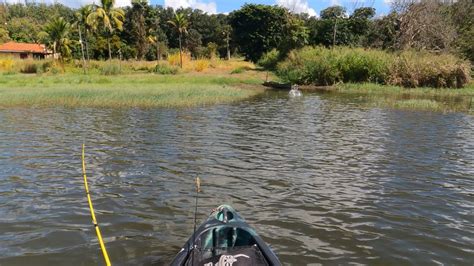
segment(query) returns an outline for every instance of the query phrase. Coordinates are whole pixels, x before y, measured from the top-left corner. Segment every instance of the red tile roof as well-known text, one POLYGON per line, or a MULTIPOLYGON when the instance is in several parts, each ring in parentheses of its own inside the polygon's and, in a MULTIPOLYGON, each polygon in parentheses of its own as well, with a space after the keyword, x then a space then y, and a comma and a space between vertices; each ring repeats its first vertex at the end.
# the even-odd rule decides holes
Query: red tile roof
POLYGON ((44 45, 32 43, 24 43, 10 42, 6 42, 8 43, 1 44, 0 47, 0 52, 25 52, 38 53, 42 53, 44 54, 49 53, 46 49, 44 45))

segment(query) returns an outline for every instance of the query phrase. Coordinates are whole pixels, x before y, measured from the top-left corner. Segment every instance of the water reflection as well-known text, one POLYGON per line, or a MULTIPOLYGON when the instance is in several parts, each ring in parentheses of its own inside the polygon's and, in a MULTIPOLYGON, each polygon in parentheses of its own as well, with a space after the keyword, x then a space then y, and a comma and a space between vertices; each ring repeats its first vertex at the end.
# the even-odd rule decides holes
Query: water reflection
POLYGON ((358 108, 354 103, 337 101, 324 95, 312 95, 291 99, 285 94, 266 95, 258 99, 231 105, 189 109, 128 110, 86 109, 0 109, 0 265, 68 263, 91 265, 102 261, 91 225, 80 176, 80 145, 85 140, 87 145, 87 161, 94 202, 111 257, 118 264, 162 264, 170 261, 192 231, 193 178, 199 174, 204 184, 199 217, 204 218, 212 208, 223 203, 232 204, 277 252, 284 263, 296 265, 311 263, 337 264, 360 263, 411 263, 415 264, 439 262, 450 264, 468 264, 473 261, 473 153, 472 133, 474 128, 474 118, 461 114, 439 114, 358 108))

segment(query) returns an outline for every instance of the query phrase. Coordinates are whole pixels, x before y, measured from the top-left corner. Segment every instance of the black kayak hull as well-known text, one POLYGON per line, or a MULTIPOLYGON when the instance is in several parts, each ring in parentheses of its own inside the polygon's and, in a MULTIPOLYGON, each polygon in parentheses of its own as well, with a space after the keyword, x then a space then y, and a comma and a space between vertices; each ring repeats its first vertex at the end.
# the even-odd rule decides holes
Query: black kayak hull
POLYGON ((189 239, 171 263, 172 266, 191 265, 217 266, 224 265, 229 265, 233 266, 244 265, 273 265, 277 266, 281 264, 274 252, 270 248, 253 229, 244 220, 233 208, 227 205, 223 205, 212 211, 209 217, 196 231, 189 239))

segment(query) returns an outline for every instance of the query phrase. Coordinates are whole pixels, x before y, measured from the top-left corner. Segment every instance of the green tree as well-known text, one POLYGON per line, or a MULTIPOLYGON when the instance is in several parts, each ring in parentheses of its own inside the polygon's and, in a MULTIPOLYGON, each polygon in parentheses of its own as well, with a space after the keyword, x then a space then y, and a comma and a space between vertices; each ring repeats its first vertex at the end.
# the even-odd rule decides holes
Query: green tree
POLYGON ((38 41, 37 35, 41 30, 41 25, 33 19, 28 17, 17 17, 10 19, 7 23, 7 29, 10 33, 11 39, 18 42, 25 42, 34 43, 38 41))
POLYGON ((246 59, 255 62, 259 60, 263 54, 275 48, 278 48, 285 35, 283 25, 287 25, 287 10, 281 7, 258 4, 245 4, 242 8, 230 14, 230 24, 234 30, 233 39, 239 48, 239 51, 244 55, 246 59))
POLYGON ((0 43, 4 43, 10 41, 9 33, 7 29, 3 28, 0 27, 0 43))
POLYGON ((278 49, 280 53, 280 57, 285 57, 291 50, 296 48, 300 48, 307 44, 308 44, 309 34, 309 30, 305 25, 303 20, 299 18, 288 13, 287 23, 283 27, 283 31, 284 37, 279 45, 278 49))
POLYGON ((397 12, 391 12, 390 14, 374 20, 371 24, 367 33, 365 41, 363 44, 364 47, 369 47, 383 49, 394 49, 396 43, 397 33, 399 30, 399 18, 397 12))
POLYGON ((232 27, 229 25, 224 25, 221 30, 225 41, 226 55, 226 59, 229 60, 231 59, 230 44, 231 39, 232 27))
POLYGON ((366 38, 369 31, 373 23, 372 19, 375 15, 375 9, 371 7, 363 7, 355 10, 354 11, 349 18, 349 24, 352 35, 353 35, 352 42, 354 44, 360 45, 365 38, 366 38))
POLYGON ((457 51, 464 57, 465 57, 474 63, 474 5, 471 0, 459 0, 449 7, 449 11, 452 22, 456 28, 457 38, 453 41, 457 51))
POLYGON ((188 32, 187 37, 185 42, 186 44, 187 49, 195 58, 203 55, 198 53, 200 49, 202 44, 202 36, 198 31, 194 29, 189 29, 188 32))
POLYGON ((107 38, 107 44, 108 48, 109 60, 112 58, 110 38, 111 38, 115 30, 115 29, 122 30, 123 22, 125 18, 125 14, 122 8, 114 8, 115 0, 100 0, 100 5, 94 5, 94 10, 87 18, 87 24, 96 30, 101 24, 106 32, 107 38))
POLYGON ((175 13, 174 19, 173 20, 169 20, 168 23, 172 25, 178 33, 179 35, 179 40, 180 60, 180 66, 182 69, 183 65, 182 52, 183 52, 182 45, 182 40, 183 34, 187 33, 187 30, 189 26, 189 22, 185 16, 184 13, 175 13))
POLYGON ((85 46, 86 56, 88 61, 90 60, 89 47, 88 36, 89 38, 89 33, 91 29, 90 25, 87 23, 87 19, 89 16, 93 11, 93 6, 91 5, 87 5, 78 9, 75 15, 76 15, 77 22, 78 26, 78 31, 81 32, 83 28, 84 30, 84 34, 82 39, 81 42, 83 41, 85 46))
POLYGON ((71 30, 71 24, 61 17, 57 18, 54 18, 46 25, 45 30, 48 34, 53 47, 54 55, 58 52, 60 53, 60 57, 61 61, 66 57, 70 55, 70 46, 71 42, 68 36, 71 30))
POLYGON ((146 54, 149 48, 149 43, 147 39, 147 32, 146 18, 148 6, 148 0, 133 0, 131 9, 130 13, 131 27, 131 34, 134 40, 134 42, 137 52, 137 58, 141 60, 146 54))
POLYGON ((321 11, 320 14, 321 19, 340 19, 345 17, 346 15, 346 10, 344 7, 340 6, 331 6, 321 11))

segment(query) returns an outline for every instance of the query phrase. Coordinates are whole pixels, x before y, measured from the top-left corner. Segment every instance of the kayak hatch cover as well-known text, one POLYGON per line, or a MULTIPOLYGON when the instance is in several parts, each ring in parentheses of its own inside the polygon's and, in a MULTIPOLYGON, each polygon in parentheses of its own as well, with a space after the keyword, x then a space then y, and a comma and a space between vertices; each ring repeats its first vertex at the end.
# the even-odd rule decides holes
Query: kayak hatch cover
POLYGON ((217 209, 213 210, 208 219, 197 229, 171 263, 172 266, 192 266, 196 265, 209 266, 229 266, 252 265, 258 266, 263 265, 277 266, 281 265, 280 261, 270 248, 233 208, 227 205, 221 205, 217 209))

